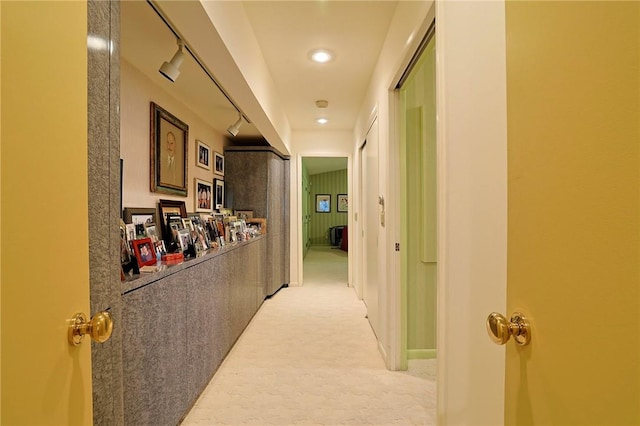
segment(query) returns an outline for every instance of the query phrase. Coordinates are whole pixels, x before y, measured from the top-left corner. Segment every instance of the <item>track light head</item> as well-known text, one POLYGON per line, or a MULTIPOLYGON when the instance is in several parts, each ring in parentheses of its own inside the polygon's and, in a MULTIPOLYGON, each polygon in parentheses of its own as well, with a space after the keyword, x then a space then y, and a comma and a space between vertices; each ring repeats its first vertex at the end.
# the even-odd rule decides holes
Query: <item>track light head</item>
POLYGON ((235 137, 238 133, 243 121, 242 122, 243 119, 242 114, 239 114, 239 117, 237 121, 232 125, 227 128, 228 133, 235 137))
POLYGON ((180 72, 179 68, 184 60, 184 55, 182 51, 183 43, 181 39, 177 40, 178 45, 178 49, 174 55, 170 62, 164 62, 160 68, 159 72, 168 79, 173 82, 175 82, 179 76, 180 72))

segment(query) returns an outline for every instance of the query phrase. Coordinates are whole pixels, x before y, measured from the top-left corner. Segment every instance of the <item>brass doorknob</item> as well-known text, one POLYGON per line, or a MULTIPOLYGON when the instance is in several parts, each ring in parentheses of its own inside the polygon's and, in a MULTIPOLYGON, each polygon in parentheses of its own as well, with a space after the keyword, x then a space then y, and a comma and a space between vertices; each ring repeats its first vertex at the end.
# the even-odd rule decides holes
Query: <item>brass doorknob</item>
POLYGON ((529 322, 521 313, 515 312, 512 315, 510 321, 509 321, 501 314, 494 312, 488 316, 486 323, 487 331, 491 340, 495 343, 501 345, 505 344, 512 335, 518 345, 526 345, 530 342, 531 336, 531 330, 529 322))
POLYGON ((111 314, 105 310, 94 315, 88 322, 84 313, 78 313, 74 315, 69 326, 68 335, 69 343, 75 346, 80 344, 86 334, 90 335, 93 340, 99 343, 103 343, 109 339, 113 330, 113 320, 111 314))

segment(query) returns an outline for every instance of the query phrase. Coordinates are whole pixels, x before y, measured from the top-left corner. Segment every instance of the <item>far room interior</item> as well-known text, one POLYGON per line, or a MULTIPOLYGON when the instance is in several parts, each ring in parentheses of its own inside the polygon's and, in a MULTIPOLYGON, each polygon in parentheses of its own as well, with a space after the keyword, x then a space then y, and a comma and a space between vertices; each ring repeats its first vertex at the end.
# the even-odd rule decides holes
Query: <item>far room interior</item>
POLYGON ((348 223, 349 205, 348 182, 348 159, 344 157, 302 157, 302 196, 301 200, 302 224, 302 241, 304 264, 304 281, 312 274, 323 271, 327 274, 326 281, 348 283, 348 223))

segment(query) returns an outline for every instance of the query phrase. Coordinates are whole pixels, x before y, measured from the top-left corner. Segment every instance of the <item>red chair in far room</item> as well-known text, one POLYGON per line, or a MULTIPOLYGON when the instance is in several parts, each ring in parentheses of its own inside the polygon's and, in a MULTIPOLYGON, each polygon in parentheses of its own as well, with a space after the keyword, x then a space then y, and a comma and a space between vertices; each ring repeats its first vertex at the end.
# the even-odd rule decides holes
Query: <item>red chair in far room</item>
POLYGON ((346 226, 344 226, 344 228, 342 232, 342 237, 341 242, 340 249, 344 251, 348 251, 348 227, 346 226))

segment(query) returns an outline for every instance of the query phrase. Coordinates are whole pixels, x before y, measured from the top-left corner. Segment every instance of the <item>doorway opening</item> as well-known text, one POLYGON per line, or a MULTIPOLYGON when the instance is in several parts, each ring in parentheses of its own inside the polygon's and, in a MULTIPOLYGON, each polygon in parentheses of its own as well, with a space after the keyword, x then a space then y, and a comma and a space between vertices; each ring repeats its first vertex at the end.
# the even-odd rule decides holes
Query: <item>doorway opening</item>
POLYGON ((301 195, 302 232, 303 278, 303 283, 326 284, 335 283, 348 285, 348 219, 349 211, 348 176, 348 157, 302 157, 302 188, 301 195))

